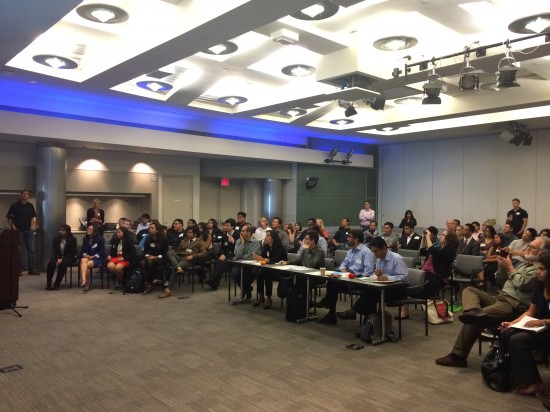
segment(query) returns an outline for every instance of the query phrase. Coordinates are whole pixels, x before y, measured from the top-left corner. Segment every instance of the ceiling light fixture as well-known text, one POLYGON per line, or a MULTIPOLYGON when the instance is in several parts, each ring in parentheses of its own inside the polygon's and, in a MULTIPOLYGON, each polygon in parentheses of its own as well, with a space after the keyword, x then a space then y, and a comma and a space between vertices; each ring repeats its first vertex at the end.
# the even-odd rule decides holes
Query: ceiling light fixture
POLYGON ((544 13, 546 14, 541 14, 522 18, 514 21, 508 27, 509 30, 515 33, 531 34, 532 33, 542 33, 550 31, 550 13, 544 13))
POLYGON ((95 4, 90 4, 81 6, 76 9, 77 14, 84 19, 94 22, 104 24, 118 24, 127 21, 129 17, 128 13, 122 9, 118 7, 110 5, 97 3, 95 4))
POLYGON ((244 97, 240 96, 225 96, 217 99, 218 102, 221 103, 227 104, 231 106, 235 106, 237 105, 248 101, 248 99, 244 97))
POLYGON ((516 61, 511 52, 511 46, 508 40, 506 43, 506 53, 505 57, 500 60, 498 65, 498 69, 496 73, 497 79, 497 88, 504 87, 517 87, 521 86, 516 82, 516 74, 519 69, 517 65, 516 66, 516 61))
POLYGON ((479 89, 479 78, 478 74, 482 73, 482 71, 476 70, 470 63, 469 57, 470 51, 469 47, 465 47, 464 57, 465 67, 460 71, 459 76, 460 74, 459 86, 460 90, 470 90, 479 89))
POLYGON ((335 120, 331 120, 330 123, 336 125, 342 126, 350 124, 354 122, 352 119, 337 119, 335 120))
POLYGON ((234 42, 229 41, 215 45, 204 51, 204 53, 210 54, 213 55, 224 55, 231 54, 237 51, 238 50, 238 46, 234 42))
POLYGON ((418 42, 416 38, 405 36, 392 36, 377 40, 373 43, 373 47, 379 50, 388 51, 395 51, 407 49, 415 46, 418 42))
POLYGON ((53 55, 37 55, 33 56, 33 60, 38 63, 55 69, 74 69, 78 67, 78 63, 70 59, 64 57, 53 55))
POLYGON ((300 11, 292 14, 290 15, 296 19, 312 21, 327 19, 335 15, 339 11, 339 6, 334 4, 329 1, 322 1, 300 11))
POLYGON ((157 93, 158 92, 163 92, 171 90, 173 86, 167 83, 162 82, 150 81, 141 81, 136 83, 138 87, 143 88, 143 89, 157 93))
POLYGON ((295 77, 305 77, 310 75, 314 73, 315 72, 315 68, 314 67, 302 64, 293 64, 295 65, 290 65, 282 68, 281 70, 285 75, 295 77))
POLYGON ((281 115, 288 116, 292 117, 299 116, 306 114, 307 112, 306 110, 298 108, 292 108, 294 109, 284 110, 279 112, 281 115))
POLYGON ((443 84, 439 75, 435 71, 435 66, 432 71, 428 76, 426 83, 424 83, 423 87, 424 93, 427 97, 422 100, 422 105, 431 104, 441 104, 441 98, 439 97, 443 84))

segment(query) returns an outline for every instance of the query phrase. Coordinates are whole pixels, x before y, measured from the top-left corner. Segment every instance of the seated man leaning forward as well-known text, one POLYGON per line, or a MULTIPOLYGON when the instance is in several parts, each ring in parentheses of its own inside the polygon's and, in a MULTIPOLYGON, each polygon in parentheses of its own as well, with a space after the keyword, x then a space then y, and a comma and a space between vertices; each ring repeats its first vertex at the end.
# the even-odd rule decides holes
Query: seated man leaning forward
POLYGON ((455 343, 452 352, 443 357, 436 359, 435 363, 442 366, 459 367, 467 367, 467 358, 475 342, 484 328, 508 320, 512 320, 527 309, 530 303, 531 296, 536 283, 536 268, 532 262, 536 260, 539 255, 545 255, 550 253, 550 238, 537 237, 530 244, 524 257, 528 263, 520 264, 515 270, 509 256, 506 258, 498 257, 498 267, 497 278, 506 279, 503 288, 496 297, 474 287, 468 287, 463 290, 462 298, 464 313, 458 317, 463 324, 455 343))
POLYGON ((171 296, 171 292, 174 288, 178 274, 180 274, 189 269, 202 260, 206 259, 206 249, 203 240, 198 234, 198 226, 193 226, 186 229, 186 237, 181 241, 173 254, 167 254, 168 259, 173 269, 175 269, 170 278, 168 286, 159 296, 159 298, 166 298, 171 296))
MULTIPOLYGON (((374 256, 370 249, 363 244, 364 240, 364 235, 362 231, 357 229, 353 229, 349 231, 347 240, 349 249, 344 260, 338 269, 340 271, 353 273, 357 275, 371 276, 374 272, 374 256)), ((336 280, 328 280, 327 287, 326 296, 320 301, 315 304, 316 307, 324 307, 330 310, 324 318, 316 320, 319 323, 323 323, 332 324, 337 323, 336 312, 336 306, 339 293, 357 290, 348 283, 336 280)))
MULTIPOLYGON (((399 281, 406 285, 409 283, 409 278, 408 269, 404 261, 402 256, 388 249, 386 241, 380 237, 376 237, 371 242, 371 249, 376 259, 374 275, 378 281, 399 281)), ((373 314, 377 312, 377 305, 380 301, 380 291, 372 288, 367 288, 362 290, 361 295, 352 308, 344 312, 336 313, 340 319, 356 319, 356 313, 366 316, 373 314)), ((404 288, 393 288, 385 291, 385 297, 387 301, 395 301, 406 297, 406 293, 404 288)))
MULTIPOLYGON (((240 238, 236 241, 234 251, 234 259, 239 260, 251 260, 255 254, 260 254, 261 250, 260 242, 253 238, 253 230, 251 224, 246 223, 241 227, 240 238)), ((257 269, 252 267, 247 267, 243 268, 243 283, 241 286, 241 267, 237 266, 233 266, 230 273, 231 278, 242 288, 242 293, 245 299, 251 299, 253 290, 252 283, 256 277, 257 269)))

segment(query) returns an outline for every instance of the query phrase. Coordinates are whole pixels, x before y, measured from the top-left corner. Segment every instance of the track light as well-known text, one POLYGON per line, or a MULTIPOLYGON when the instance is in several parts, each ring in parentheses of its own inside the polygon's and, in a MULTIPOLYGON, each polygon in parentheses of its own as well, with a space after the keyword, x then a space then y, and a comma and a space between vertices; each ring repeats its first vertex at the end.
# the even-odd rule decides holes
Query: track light
POLYGON ((357 112, 352 103, 349 103, 345 110, 345 116, 348 117, 353 116, 357 114, 357 112))
POLYGON ((439 97, 441 90, 443 86, 440 76, 436 73, 434 68, 428 76, 426 83, 423 85, 424 93, 427 97, 422 100, 422 104, 441 104, 441 98, 439 97))
POLYGON ((478 74, 482 72, 477 70, 472 66, 470 64, 469 57, 470 49, 466 46, 464 56, 465 66, 459 73, 460 76, 459 85, 460 90, 470 90, 479 89, 479 78, 478 74))
POLYGON ((506 56, 499 61, 498 67, 498 71, 496 72, 497 78, 497 87, 517 87, 521 86, 516 82, 516 75, 519 68, 516 65, 516 61, 511 52, 511 47, 509 42, 507 42, 506 47, 506 56))
POLYGON ((500 137, 507 142, 516 146, 525 145, 530 146, 533 138, 528 127, 524 124, 516 122, 510 122, 504 131, 500 133, 500 137))

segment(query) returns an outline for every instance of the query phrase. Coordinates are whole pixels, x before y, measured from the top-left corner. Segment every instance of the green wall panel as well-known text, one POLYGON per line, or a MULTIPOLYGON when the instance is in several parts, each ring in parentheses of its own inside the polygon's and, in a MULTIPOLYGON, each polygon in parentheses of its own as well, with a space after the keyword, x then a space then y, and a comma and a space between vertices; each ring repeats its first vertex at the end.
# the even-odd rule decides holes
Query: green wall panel
POLYGON ((349 217, 352 225, 358 225, 358 214, 366 198, 367 192, 367 173, 369 169, 327 165, 298 165, 297 174, 297 220, 305 224, 308 217, 321 217, 327 226, 338 226, 342 217, 349 217), (318 177, 320 181, 314 189, 306 189, 306 179, 313 176, 318 177))

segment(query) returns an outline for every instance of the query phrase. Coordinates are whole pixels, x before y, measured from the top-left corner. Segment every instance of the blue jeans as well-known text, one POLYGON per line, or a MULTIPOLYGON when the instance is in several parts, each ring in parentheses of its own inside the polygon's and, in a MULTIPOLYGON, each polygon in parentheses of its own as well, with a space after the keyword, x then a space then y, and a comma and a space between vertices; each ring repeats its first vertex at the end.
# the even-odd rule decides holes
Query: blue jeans
MULTIPOLYGON (((27 230, 25 231, 20 231, 20 252, 22 249, 24 243, 27 251, 28 263, 28 272, 35 272, 35 233, 31 230, 27 230)), ((20 256, 19 268, 21 272, 23 269, 23 261, 20 256)))

